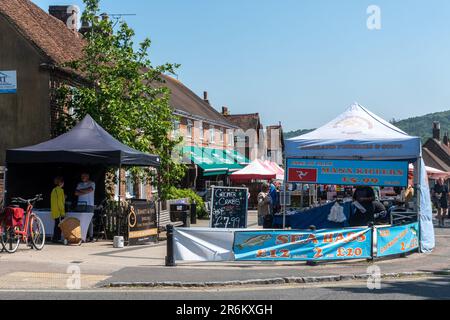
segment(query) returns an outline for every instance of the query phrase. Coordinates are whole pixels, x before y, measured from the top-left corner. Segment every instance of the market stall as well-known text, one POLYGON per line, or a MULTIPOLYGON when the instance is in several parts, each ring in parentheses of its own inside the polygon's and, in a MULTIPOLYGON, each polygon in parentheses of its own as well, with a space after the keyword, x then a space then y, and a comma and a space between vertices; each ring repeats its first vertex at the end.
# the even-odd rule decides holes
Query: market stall
MULTIPOLYGON (((88 114, 83 120, 67 133, 49 141, 36 145, 7 151, 6 158, 7 173, 5 187, 6 200, 19 196, 23 197, 38 194, 44 194, 44 201, 40 203, 36 212, 44 222, 47 235, 51 236, 53 232, 53 221, 49 221, 50 193, 53 186, 52 180, 57 175, 63 175, 66 182, 65 187, 68 200, 77 201, 72 199, 79 174, 85 171, 91 172, 91 178, 96 184, 95 205, 99 204, 104 200, 105 190, 105 173, 108 168, 117 168, 137 166, 159 168, 160 160, 158 156, 140 152, 125 145, 114 138, 93 120, 88 114)), ((67 217, 77 217, 81 223, 82 232, 86 238, 86 229, 92 219, 93 213, 73 212, 68 211, 67 217)))
POLYGON ((413 209, 420 231, 420 248, 422 252, 432 251, 435 245, 430 196, 426 170, 421 155, 421 143, 420 138, 410 136, 358 104, 354 104, 342 114, 324 126, 312 132, 286 141, 286 175, 288 183, 327 184, 362 186, 374 186, 407 187, 408 169, 409 164, 414 164, 414 187, 417 192, 415 205, 413 209))
POLYGON ((244 168, 238 171, 233 173, 230 177, 231 181, 236 182, 246 182, 254 180, 271 180, 276 178, 277 174, 274 169, 270 168, 262 161, 257 159, 244 168))

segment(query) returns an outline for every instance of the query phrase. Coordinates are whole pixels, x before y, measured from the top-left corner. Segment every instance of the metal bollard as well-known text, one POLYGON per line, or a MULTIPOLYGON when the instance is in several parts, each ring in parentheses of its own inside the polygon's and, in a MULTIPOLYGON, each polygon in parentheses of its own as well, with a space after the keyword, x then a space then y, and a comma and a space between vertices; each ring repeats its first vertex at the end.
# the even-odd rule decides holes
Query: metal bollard
POLYGON ((369 262, 373 262, 375 259, 374 254, 374 250, 375 242, 374 244, 375 230, 375 226, 373 222, 369 222, 367 226, 371 228, 371 236, 372 240, 371 247, 371 258, 369 258, 365 261, 369 262))
POLYGON ((195 201, 194 200, 191 204, 190 219, 191 224, 197 224, 197 216, 196 212, 197 214, 196 206, 197 206, 195 201))
POLYGON ((167 240, 167 254, 165 258, 165 266, 168 267, 172 267, 176 266, 174 255, 174 238, 173 240, 174 234, 174 226, 172 225, 168 225, 166 226, 167 240))
MULTIPOLYGON (((306 265, 311 266, 316 266, 318 265, 317 261, 308 261, 307 260, 306 265)), ((317 228, 315 227, 317 226, 311 225, 309 228, 311 232, 316 232, 317 228)))

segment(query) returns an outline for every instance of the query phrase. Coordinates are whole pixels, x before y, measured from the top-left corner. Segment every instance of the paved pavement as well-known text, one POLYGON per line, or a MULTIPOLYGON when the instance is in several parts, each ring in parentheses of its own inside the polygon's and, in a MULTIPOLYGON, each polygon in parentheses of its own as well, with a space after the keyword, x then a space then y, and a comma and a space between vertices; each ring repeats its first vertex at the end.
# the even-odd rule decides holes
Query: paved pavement
MULTIPOLYGON (((80 247, 68 247, 57 245, 49 245, 41 252, 30 250, 23 246, 17 254, 10 255, 0 252, 0 289, 65 289, 74 276, 80 275, 82 289, 91 289, 106 285, 112 282, 160 282, 173 281, 188 282, 205 281, 209 282, 294 277, 310 277, 361 274, 367 273, 367 268, 373 264, 363 261, 320 264, 314 267, 308 266, 304 263, 292 262, 263 262, 251 263, 244 262, 222 263, 181 263, 175 268, 168 268, 164 266, 166 247, 164 242, 154 245, 117 249, 112 248, 112 242, 101 242, 92 244, 85 244, 80 247)), ((450 270, 450 228, 436 230, 437 249, 431 254, 427 255, 414 254, 402 259, 375 261, 383 274, 387 273, 421 271, 441 272, 450 270)), ((256 217, 254 213, 250 215, 250 224, 254 227, 256 217)), ((200 221, 199 226, 206 226, 208 221, 200 221)))

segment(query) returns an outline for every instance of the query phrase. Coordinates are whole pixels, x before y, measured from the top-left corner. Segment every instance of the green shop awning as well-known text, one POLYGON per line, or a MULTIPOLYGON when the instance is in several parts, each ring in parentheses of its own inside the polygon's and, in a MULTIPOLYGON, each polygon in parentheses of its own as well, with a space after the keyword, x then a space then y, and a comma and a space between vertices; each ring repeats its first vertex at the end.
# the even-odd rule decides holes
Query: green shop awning
POLYGON ((236 150, 225 150, 226 155, 231 158, 237 163, 243 165, 247 165, 251 163, 251 161, 236 150))
POLYGON ((182 152, 184 159, 197 165, 202 168, 204 172, 203 176, 221 175, 230 174, 243 168, 234 158, 229 156, 225 150, 208 148, 196 147, 191 147, 187 146, 182 148, 182 152))

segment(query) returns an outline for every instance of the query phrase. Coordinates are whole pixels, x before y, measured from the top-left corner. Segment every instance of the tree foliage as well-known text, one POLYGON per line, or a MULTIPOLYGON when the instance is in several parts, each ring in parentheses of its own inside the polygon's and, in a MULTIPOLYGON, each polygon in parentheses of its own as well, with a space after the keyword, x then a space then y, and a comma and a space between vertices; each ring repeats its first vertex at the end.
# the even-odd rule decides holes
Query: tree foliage
MULTIPOLYGON (((175 117, 169 104, 170 91, 164 84, 161 74, 173 74, 178 66, 170 63, 154 66, 149 58, 150 40, 146 39, 135 48, 133 40, 135 33, 123 20, 116 26, 107 18, 99 18, 100 13, 99 0, 83 0, 86 7, 81 19, 90 25, 91 30, 85 34, 86 43, 83 58, 77 61, 70 62, 67 66, 82 76, 88 85, 75 88, 69 87, 60 87, 58 94, 61 103, 65 105, 67 111, 59 118, 62 130, 70 129, 75 123, 89 114, 107 131, 118 140, 127 145, 140 151, 159 155, 161 159, 161 166, 159 178, 155 180, 164 195, 170 186, 181 178, 185 170, 184 166, 175 162, 171 156, 172 150, 180 141, 174 140, 169 137, 169 133, 173 128, 175 117)), ((152 170, 147 170, 146 174, 151 174, 152 170)))

